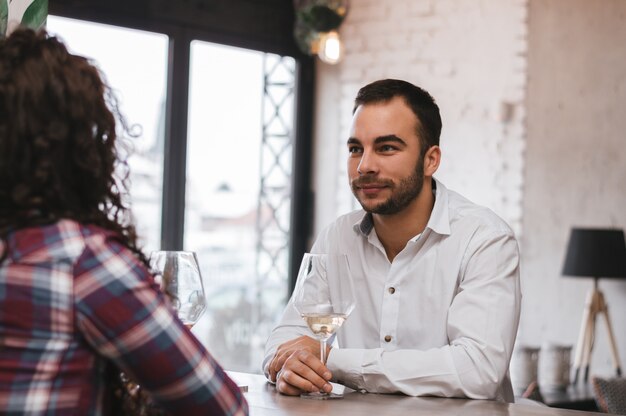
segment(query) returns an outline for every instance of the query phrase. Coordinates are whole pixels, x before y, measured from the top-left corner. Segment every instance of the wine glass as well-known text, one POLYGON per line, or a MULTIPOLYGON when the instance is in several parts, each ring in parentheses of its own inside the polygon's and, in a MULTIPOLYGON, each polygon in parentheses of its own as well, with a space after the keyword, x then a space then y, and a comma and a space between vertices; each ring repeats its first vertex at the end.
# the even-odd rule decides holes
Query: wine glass
MULTIPOLYGON (((303 257, 299 271, 293 299, 293 305, 320 343, 320 356, 322 363, 326 364, 326 357, 327 341, 341 326, 355 307, 355 297, 353 283, 350 273, 347 256, 343 254, 317 254, 305 253, 303 257)), ((300 397, 319 399, 342 398, 342 395, 323 392, 314 392, 312 393, 303 393, 300 397)))
POLYGON ((151 254, 150 262, 156 274, 155 279, 170 301, 178 316, 185 326, 190 328, 195 324, 206 309, 205 293, 196 255, 194 252, 184 251, 156 251, 151 254))

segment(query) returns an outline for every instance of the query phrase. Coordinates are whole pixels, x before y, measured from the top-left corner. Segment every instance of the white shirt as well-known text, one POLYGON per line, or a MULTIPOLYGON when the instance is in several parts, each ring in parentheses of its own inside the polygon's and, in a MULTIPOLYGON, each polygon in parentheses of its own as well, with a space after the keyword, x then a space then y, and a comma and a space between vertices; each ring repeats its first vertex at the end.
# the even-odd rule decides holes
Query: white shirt
MULTIPOLYGON (((429 221, 423 233, 411 239, 403 250, 390 263, 374 229, 371 216, 359 210, 340 217, 320 234, 311 251, 319 253, 347 253, 356 289, 356 307, 337 334, 338 347, 332 348, 326 363, 334 380, 355 389, 381 393, 399 392, 413 396, 466 397, 514 402, 508 369, 519 321, 521 297, 519 278, 519 249, 513 233, 506 223, 490 210, 476 205, 454 192, 447 190, 439 181, 432 181, 436 184, 435 203, 429 221)), ((281 320, 268 339, 263 367, 267 376, 267 367, 279 345, 298 336, 311 334, 290 301, 281 320)))

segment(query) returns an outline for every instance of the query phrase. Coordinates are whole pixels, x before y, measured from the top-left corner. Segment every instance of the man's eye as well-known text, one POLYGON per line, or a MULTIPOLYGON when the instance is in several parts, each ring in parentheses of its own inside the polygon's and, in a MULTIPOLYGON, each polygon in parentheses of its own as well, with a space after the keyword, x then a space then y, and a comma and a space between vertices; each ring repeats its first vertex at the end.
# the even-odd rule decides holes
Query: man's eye
POLYGON ((360 153, 362 152, 361 148, 354 146, 348 148, 349 153, 353 154, 356 153, 360 153))
POLYGON ((393 151, 397 149, 393 146, 389 145, 384 145, 380 147, 380 151, 385 152, 393 151))

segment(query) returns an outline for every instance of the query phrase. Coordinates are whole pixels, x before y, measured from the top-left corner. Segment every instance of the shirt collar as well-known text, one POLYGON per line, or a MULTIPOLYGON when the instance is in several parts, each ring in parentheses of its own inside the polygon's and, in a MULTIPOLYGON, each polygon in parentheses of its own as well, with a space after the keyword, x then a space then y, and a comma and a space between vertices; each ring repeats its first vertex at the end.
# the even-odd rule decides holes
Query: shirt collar
POLYGON ((353 225, 353 228, 355 232, 364 236, 368 236, 371 231, 374 227, 373 218, 371 213, 365 212, 362 218, 353 225))
MULTIPOLYGON (((439 234, 446 235, 450 235, 450 229, 448 203, 448 190, 443 184, 436 179, 432 178, 433 191, 435 195, 435 203, 426 227, 439 234)), ((360 220, 353 225, 353 229, 355 232, 364 236, 368 236, 374 227, 372 214, 366 212, 360 220)))
POLYGON ((434 178, 433 179, 433 186, 435 193, 435 203, 426 227, 431 229, 438 234, 446 235, 450 235, 450 228, 448 200, 448 190, 441 182, 434 178))

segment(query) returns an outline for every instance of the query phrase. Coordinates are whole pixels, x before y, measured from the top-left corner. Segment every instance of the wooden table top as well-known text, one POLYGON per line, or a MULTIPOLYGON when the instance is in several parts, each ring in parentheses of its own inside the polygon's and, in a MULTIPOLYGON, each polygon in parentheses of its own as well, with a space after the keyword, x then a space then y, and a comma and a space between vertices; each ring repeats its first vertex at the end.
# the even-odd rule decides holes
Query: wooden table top
POLYGON ((453 399, 426 397, 412 397, 400 395, 362 393, 334 384, 335 392, 344 392, 344 398, 339 400, 314 400, 281 395, 276 391, 274 386, 261 375, 233 372, 227 372, 239 385, 248 389, 244 394, 250 407, 250 416, 292 416, 346 416, 367 415, 376 416, 421 415, 426 416, 449 415, 478 416, 488 415, 495 416, 567 416, 602 415, 598 413, 552 408, 536 404, 520 403, 510 404, 481 400, 453 399))

